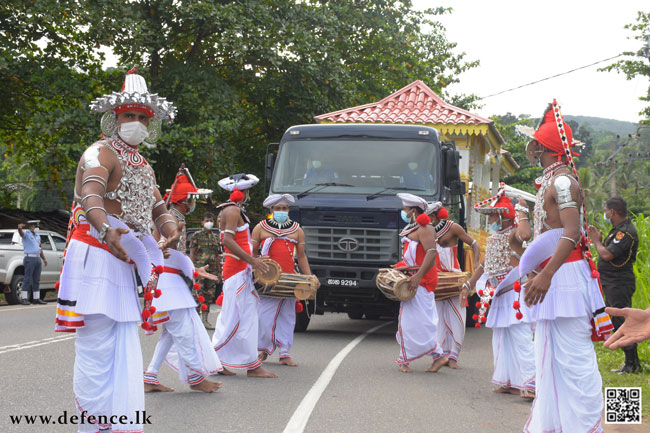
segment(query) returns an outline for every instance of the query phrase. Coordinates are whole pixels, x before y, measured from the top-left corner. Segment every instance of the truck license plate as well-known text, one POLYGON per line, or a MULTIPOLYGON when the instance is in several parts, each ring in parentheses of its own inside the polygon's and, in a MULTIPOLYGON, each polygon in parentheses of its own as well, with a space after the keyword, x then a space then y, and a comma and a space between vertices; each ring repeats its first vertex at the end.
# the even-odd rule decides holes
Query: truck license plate
POLYGON ((331 279, 327 279, 327 285, 332 286, 357 287, 358 287, 358 282, 357 280, 349 279, 333 279, 329 278, 331 279))

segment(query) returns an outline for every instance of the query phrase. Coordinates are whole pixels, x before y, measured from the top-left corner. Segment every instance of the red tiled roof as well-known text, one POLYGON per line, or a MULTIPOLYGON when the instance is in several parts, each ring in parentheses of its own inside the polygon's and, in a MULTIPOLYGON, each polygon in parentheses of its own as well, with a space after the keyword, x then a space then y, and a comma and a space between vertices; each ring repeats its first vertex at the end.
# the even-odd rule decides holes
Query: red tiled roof
POLYGON ((319 115, 313 118, 319 122, 331 122, 344 123, 348 122, 367 123, 435 124, 469 124, 473 125, 486 124, 493 124, 491 120, 479 116, 445 102, 420 80, 418 80, 377 102, 319 115))

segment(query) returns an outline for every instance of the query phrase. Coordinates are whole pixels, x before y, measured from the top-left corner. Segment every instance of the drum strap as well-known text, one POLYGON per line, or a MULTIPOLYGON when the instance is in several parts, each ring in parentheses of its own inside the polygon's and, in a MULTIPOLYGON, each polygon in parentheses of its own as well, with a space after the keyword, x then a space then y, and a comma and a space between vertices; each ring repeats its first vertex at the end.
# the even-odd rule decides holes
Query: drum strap
POLYGON ((506 289, 500 290, 497 294, 496 292, 495 297, 498 297, 512 290, 513 290, 513 286, 510 287, 506 289))

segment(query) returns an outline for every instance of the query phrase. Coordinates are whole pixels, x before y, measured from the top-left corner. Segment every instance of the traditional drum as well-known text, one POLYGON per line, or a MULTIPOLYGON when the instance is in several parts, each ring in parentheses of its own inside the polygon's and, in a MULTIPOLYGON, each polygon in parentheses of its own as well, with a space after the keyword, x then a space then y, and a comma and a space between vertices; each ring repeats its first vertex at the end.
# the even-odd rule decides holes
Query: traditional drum
POLYGON ((396 269, 392 268, 380 268, 376 278, 376 284, 378 288, 389 300, 398 301, 407 301, 411 299, 415 296, 415 292, 411 292, 408 287, 409 285, 410 277, 396 269))
POLYGON ((470 277, 470 272, 438 272, 438 282, 435 291, 435 300, 438 301, 447 299, 459 296, 461 292, 462 286, 470 277))
POLYGON ((264 297, 279 298, 295 298, 299 300, 315 299, 315 295, 318 287, 318 278, 313 275, 294 274, 282 273, 276 283, 272 285, 265 285, 258 283, 255 285, 259 295, 264 297))
POLYGON ((262 258, 263 262, 268 265, 269 269, 267 272, 263 273, 256 270, 254 279, 255 283, 258 283, 263 286, 270 286, 276 284, 280 278, 282 271, 281 266, 275 261, 269 258, 262 258))

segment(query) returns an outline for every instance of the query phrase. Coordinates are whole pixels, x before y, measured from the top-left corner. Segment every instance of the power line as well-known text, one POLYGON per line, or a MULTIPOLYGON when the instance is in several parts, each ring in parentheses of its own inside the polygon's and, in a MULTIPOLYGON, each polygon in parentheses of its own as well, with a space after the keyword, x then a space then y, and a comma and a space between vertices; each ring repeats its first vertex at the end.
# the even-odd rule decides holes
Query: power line
POLYGON ((574 72, 583 69, 608 61, 615 59, 624 55, 620 54, 615 56, 608 58, 586 65, 558 74, 541 79, 525 84, 505 90, 475 99, 478 101, 512 91, 548 80, 574 72))

